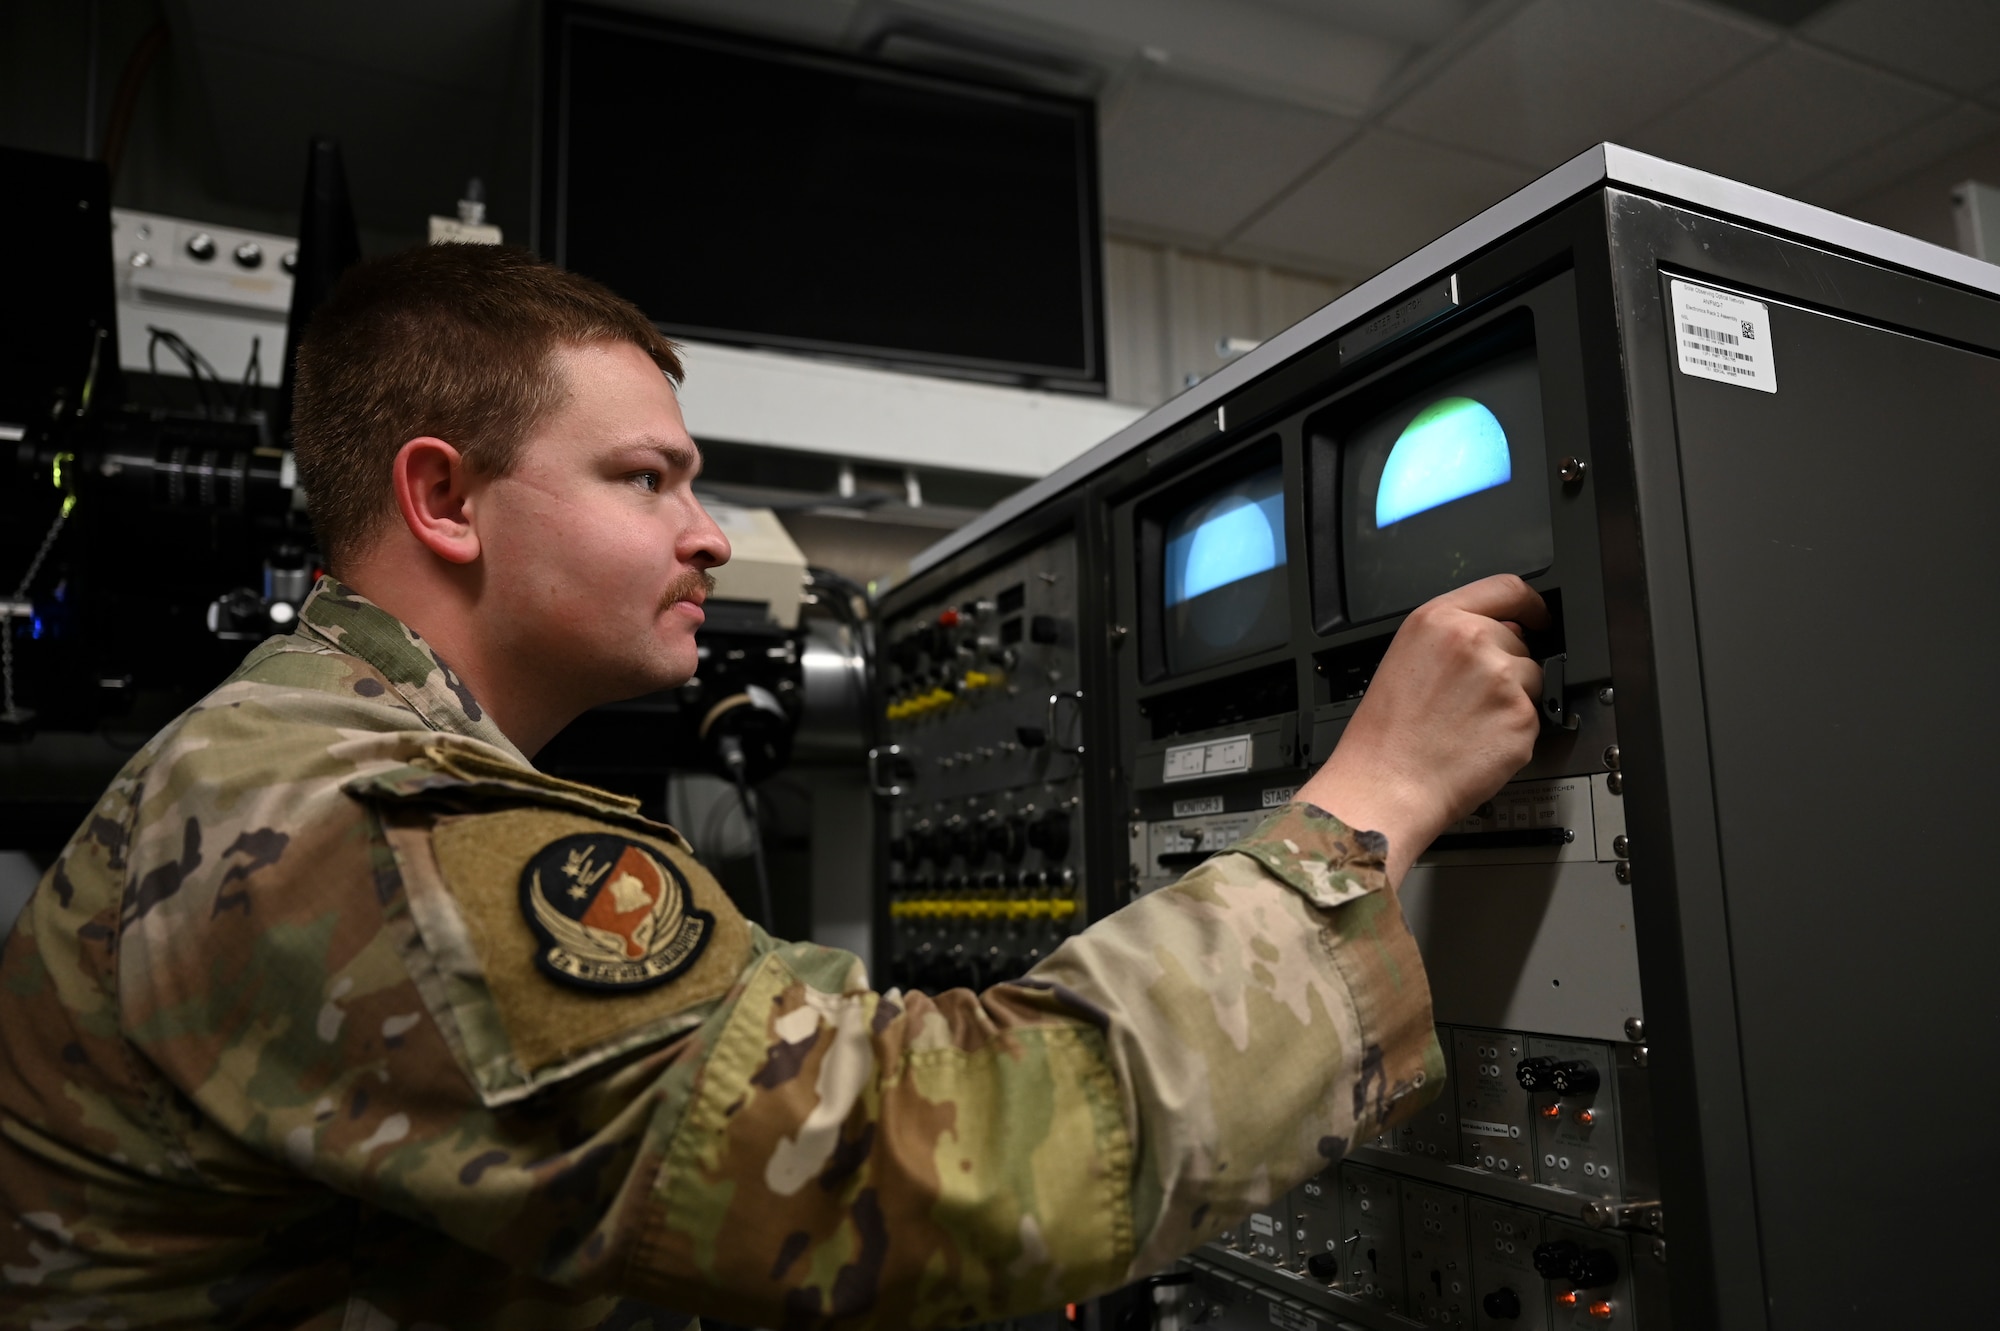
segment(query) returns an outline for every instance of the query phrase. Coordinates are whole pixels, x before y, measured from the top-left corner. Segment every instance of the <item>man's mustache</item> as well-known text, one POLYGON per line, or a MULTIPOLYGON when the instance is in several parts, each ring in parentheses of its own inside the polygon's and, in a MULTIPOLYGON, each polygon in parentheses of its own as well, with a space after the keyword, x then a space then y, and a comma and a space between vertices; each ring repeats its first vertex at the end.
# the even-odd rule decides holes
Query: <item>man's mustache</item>
POLYGON ((713 593, 716 584, 713 575, 702 569, 691 569, 675 579, 668 587, 663 597, 662 605, 670 605, 676 602, 688 600, 704 600, 713 593))

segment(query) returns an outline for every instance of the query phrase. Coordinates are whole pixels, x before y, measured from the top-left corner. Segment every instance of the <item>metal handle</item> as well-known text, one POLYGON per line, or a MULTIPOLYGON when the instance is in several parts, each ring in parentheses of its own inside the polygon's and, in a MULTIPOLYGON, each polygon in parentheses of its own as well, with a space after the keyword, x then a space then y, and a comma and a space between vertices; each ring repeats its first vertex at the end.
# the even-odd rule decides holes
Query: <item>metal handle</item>
POLYGON ((904 793, 901 786, 892 784, 886 786, 882 781, 880 760, 885 757, 893 759, 901 755, 902 751, 900 745, 892 744, 887 746, 871 747, 867 753, 869 781, 874 795, 891 799, 904 793))
POLYGON ((1081 706, 1084 696, 1082 689, 1074 691, 1053 693, 1049 696, 1046 729, 1052 752, 1078 756, 1084 753, 1084 747, 1080 742, 1072 748, 1059 745, 1055 740, 1058 732, 1057 715, 1059 702, 1067 697, 1078 705, 1079 729, 1081 721, 1081 706))

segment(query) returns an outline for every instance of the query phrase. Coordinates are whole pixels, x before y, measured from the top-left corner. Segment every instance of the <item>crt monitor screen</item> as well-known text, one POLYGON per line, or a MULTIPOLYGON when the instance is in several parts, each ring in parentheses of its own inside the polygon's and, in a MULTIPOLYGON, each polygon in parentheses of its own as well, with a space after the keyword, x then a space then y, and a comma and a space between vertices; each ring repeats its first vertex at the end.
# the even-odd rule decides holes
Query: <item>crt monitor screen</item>
POLYGON ((1538 368, 1532 349, 1525 349, 1444 380, 1347 433, 1342 448, 1343 547, 1348 620, 1360 622, 1400 613, 1458 585, 1496 573, 1534 574, 1550 566, 1553 549, 1538 368))
POLYGON ((1274 464, 1170 515, 1162 530, 1163 659, 1168 673, 1180 673, 1277 645, 1288 640, 1286 549, 1282 470, 1274 464))

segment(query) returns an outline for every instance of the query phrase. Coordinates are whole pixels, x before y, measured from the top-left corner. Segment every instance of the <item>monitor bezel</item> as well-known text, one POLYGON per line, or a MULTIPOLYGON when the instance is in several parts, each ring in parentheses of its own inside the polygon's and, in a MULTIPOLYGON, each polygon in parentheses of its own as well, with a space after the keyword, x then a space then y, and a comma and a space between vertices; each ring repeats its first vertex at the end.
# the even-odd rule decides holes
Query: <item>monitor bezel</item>
POLYGON ((1108 392, 1101 190, 1095 103, 1088 99, 919 70, 861 56, 569 0, 551 0, 545 9, 535 162, 537 172, 534 249, 553 262, 567 267, 569 146, 567 124, 571 83, 569 35, 580 25, 628 34, 635 38, 709 47, 765 62, 827 68, 848 77, 918 87, 952 96, 1032 104, 1073 117, 1077 126, 1077 199, 1083 365, 1063 365, 952 354, 747 329, 701 325, 648 316, 668 336, 728 345, 830 355, 876 367, 1100 396, 1108 392))
MULTIPOLYGON (((1307 551, 1313 629, 1322 636, 1342 630, 1398 620, 1414 606, 1357 620, 1349 616, 1347 583, 1346 466, 1349 445, 1355 434, 1398 406, 1483 366, 1525 352, 1530 358, 1541 391, 1543 371, 1533 308, 1524 302, 1439 343, 1313 413, 1303 425, 1306 478, 1307 551)), ((1549 572, 1556 562, 1554 553, 1548 562, 1533 570, 1516 570, 1522 577, 1533 579, 1549 572)), ((1549 425, 1544 412, 1540 436, 1544 455, 1549 448, 1549 425)), ((1550 546, 1556 550, 1556 513, 1550 505, 1550 546)))
POLYGON ((1296 505, 1287 491, 1282 436, 1276 432, 1261 432, 1177 478, 1134 505, 1135 585, 1140 651, 1139 682, 1147 684, 1195 676, 1281 649, 1296 636, 1296 625, 1288 632, 1285 643, 1255 647, 1199 665, 1173 669, 1168 666, 1165 594, 1165 548, 1167 527, 1192 506, 1220 490, 1256 474, 1274 469, 1279 472, 1286 545, 1285 580, 1289 585, 1297 559, 1296 505))

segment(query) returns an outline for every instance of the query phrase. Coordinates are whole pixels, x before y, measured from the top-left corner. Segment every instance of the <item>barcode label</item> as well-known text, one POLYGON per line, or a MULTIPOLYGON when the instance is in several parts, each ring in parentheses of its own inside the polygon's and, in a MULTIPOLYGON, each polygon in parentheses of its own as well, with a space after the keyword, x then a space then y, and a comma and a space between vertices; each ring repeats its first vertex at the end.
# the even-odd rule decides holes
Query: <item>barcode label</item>
POLYGON ((1768 306, 1760 301, 1675 279, 1670 284, 1675 325, 1675 340, 1679 369, 1685 374, 1773 393, 1777 391, 1768 306))

